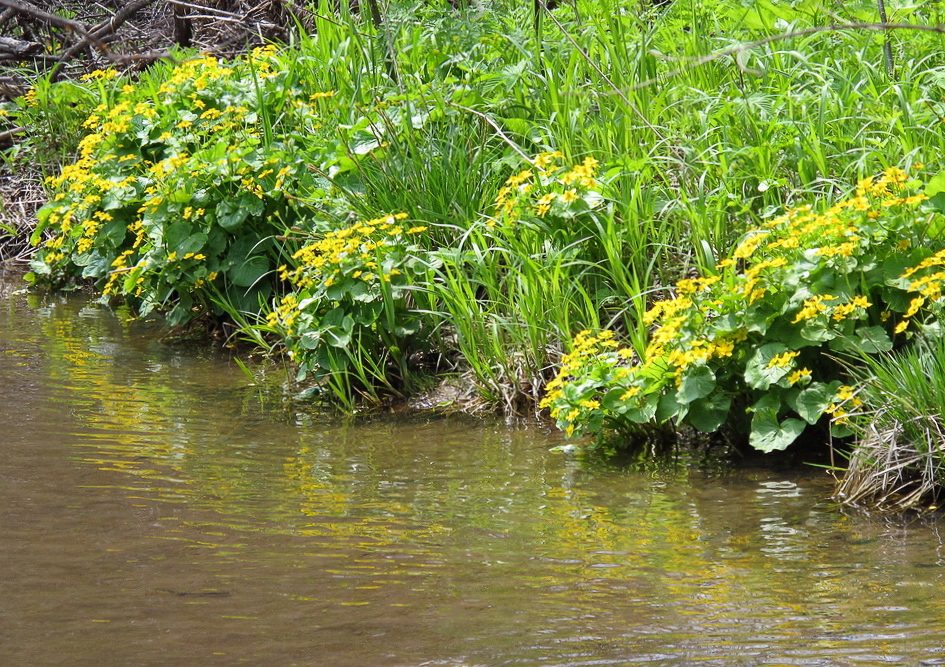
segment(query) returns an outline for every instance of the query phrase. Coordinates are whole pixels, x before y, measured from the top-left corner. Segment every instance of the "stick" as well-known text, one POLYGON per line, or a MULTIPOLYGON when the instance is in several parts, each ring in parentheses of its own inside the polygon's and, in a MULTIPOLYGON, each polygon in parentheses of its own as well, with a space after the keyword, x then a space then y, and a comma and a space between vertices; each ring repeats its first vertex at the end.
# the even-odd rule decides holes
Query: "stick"
MULTIPOLYGON (((102 38, 112 34, 135 13, 140 9, 154 2, 156 0, 133 0, 118 11, 110 18, 100 23, 87 33, 81 41, 69 48, 60 55, 58 63, 53 68, 49 76, 51 82, 57 81, 62 70, 62 66, 65 62, 83 49, 92 44, 108 55, 108 50, 101 41, 102 38)), ((0 0, 0 2, 18 1, 20 0, 0 0)))
POLYGON ((30 42, 8 37, 0 36, 0 51, 17 56, 29 56, 41 52, 43 49, 43 45, 36 42, 30 42))
MULTIPOLYGON (((883 48, 884 55, 887 69, 890 79, 895 78, 895 67, 889 35, 887 31, 885 36, 883 48)), ((877 0, 879 15, 881 23, 886 24, 888 21, 884 0, 877 0)))
POLYGON ((88 28, 83 23, 64 18, 55 14, 47 12, 24 0, 0 0, 0 6, 4 6, 17 12, 22 13, 52 24, 74 31, 83 36, 88 33, 88 28))

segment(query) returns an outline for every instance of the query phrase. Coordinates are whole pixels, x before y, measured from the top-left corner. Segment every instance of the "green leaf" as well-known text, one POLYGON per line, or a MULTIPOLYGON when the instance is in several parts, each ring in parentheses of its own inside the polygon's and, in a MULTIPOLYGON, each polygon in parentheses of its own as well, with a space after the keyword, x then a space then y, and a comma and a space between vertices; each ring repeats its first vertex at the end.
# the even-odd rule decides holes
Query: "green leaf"
POLYGON ((618 414, 624 414, 630 402, 621 399, 626 391, 626 387, 618 386, 609 390, 601 399, 601 405, 604 410, 618 414))
POLYGON ((690 404, 687 420, 690 424, 699 430, 708 433, 716 431, 727 420, 731 404, 731 396, 717 392, 709 396, 695 400, 690 404))
POLYGON ((655 415, 656 419, 660 422, 664 422, 670 419, 686 412, 688 406, 678 403, 675 396, 675 392, 671 392, 666 394, 662 394, 658 400, 655 415))
POLYGON ((836 438, 845 438, 853 434, 854 432, 849 425, 845 424, 831 423, 830 431, 832 436, 836 438))
POLYGON ((779 424, 777 420, 771 421, 764 417, 760 422, 757 414, 752 422, 752 429, 749 440, 751 446, 765 453, 784 450, 797 439, 806 428, 805 422, 799 419, 789 418, 779 424))
POLYGON ((851 337, 842 337, 832 341, 831 348, 838 351, 858 351, 870 354, 892 351, 893 344, 885 330, 881 326, 859 327, 851 337))
POLYGON ((754 448, 766 453, 771 451, 782 450, 789 446, 806 428, 805 422, 799 419, 789 418, 779 422, 778 414, 781 407, 781 398, 776 394, 768 393, 753 406, 754 414, 752 420, 749 442, 754 448))
POLYGON ((824 410, 831 404, 836 391, 835 383, 830 384, 816 383, 801 391, 798 395, 794 409, 807 423, 812 425, 817 423, 823 414, 824 410))
POLYGON ((826 342, 832 340, 838 336, 837 332, 815 321, 806 323, 800 332, 801 337, 809 344, 826 342))
POLYGON ((241 200, 225 199, 217 205, 216 210, 217 221, 220 226, 228 231, 232 231, 238 228, 244 221, 249 213, 248 209, 240 205, 241 200))
POLYGON ((930 178, 927 182, 924 192, 925 195, 931 198, 939 194, 945 193, 945 171, 943 171, 930 178))
POLYGON ((178 259, 189 253, 196 253, 204 248, 208 239, 208 235, 202 232, 198 232, 189 236, 180 243, 176 248, 178 255, 178 259))
POLYGON ((745 372, 745 381, 752 388, 764 390, 790 372, 790 366, 780 366, 768 367, 769 362, 777 355, 789 351, 783 343, 768 343, 757 349, 746 365, 745 372))
POLYGON ((322 321, 324 328, 324 339, 330 346, 338 348, 344 348, 348 347, 351 341, 351 336, 355 323, 353 318, 341 308, 334 308, 326 314, 322 321))
POLYGON ((625 416, 633 422, 642 424, 652 421, 656 415, 660 398, 659 394, 654 393, 646 396, 642 404, 633 404, 629 406, 626 411, 625 416))
POLYGON ((253 285, 269 272, 270 268, 268 258, 256 255, 248 258, 232 267, 227 273, 228 277, 235 285, 243 287, 249 287, 253 285))
POLYGON ((712 392, 716 385, 716 378, 711 369, 704 365, 691 366, 685 370, 682 379, 677 395, 677 401, 681 403, 690 403, 695 400, 707 396, 712 392))

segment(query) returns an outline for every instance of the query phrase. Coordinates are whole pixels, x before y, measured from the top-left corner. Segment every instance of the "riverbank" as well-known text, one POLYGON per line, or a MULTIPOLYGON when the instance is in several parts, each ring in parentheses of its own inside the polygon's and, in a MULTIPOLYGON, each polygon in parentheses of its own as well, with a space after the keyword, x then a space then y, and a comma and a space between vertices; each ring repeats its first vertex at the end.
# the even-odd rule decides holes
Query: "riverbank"
MULTIPOLYGON (((939 232, 944 180, 935 162, 943 145, 935 83, 942 67, 934 29, 897 28, 898 48, 890 65, 882 36, 870 31, 860 10, 837 6, 847 25, 818 9, 717 4, 695 6, 575 5, 544 12, 537 24, 529 9, 500 3, 456 9, 392 5, 379 22, 344 11, 334 18, 314 12, 309 31, 231 59, 179 50, 137 74, 109 67, 60 84, 42 80, 5 112, 23 126, 59 126, 63 167, 48 183, 51 200, 39 213, 31 281, 52 288, 78 279, 95 285, 104 302, 125 301, 138 316, 163 311, 173 327, 199 321, 227 322, 261 349, 285 350, 299 374, 345 410, 422 395, 445 373, 459 378, 478 404, 514 415, 546 410, 565 432, 630 443, 653 423, 685 423, 709 433, 722 429, 764 452, 784 449, 811 428, 830 429, 839 438, 857 434, 857 414, 870 413, 871 379, 850 369, 870 367, 857 354, 901 364, 896 355, 936 329, 939 318, 939 232)), ((909 16, 919 26, 936 24, 938 7, 928 2, 909 16)), ((39 134, 22 145, 48 151, 39 134)))

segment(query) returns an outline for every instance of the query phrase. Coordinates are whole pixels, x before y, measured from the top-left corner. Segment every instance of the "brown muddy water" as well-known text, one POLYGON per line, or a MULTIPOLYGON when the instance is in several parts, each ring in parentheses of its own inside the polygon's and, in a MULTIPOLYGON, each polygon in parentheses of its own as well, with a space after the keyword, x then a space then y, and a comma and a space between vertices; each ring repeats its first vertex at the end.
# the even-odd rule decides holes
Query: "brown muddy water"
POLYGON ((461 418, 420 417, 346 422, 285 404, 274 380, 257 386, 219 352, 163 345, 156 324, 125 322, 79 298, 10 295, 0 304, 0 666, 205 665, 325 666, 329 667, 691 665, 945 665, 944 526, 932 520, 910 522, 845 515, 829 501, 830 479, 815 469, 639 473, 601 461, 579 461, 548 449, 562 441, 553 433, 461 418))

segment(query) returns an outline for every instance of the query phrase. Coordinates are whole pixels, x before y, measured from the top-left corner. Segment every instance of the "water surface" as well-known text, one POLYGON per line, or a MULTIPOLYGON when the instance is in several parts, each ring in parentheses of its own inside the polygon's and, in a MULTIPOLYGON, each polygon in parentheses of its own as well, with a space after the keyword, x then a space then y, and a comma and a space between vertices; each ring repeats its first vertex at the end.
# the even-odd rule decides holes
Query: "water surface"
POLYGON ((344 421, 284 402, 279 387, 284 371, 269 365, 255 387, 225 353, 202 346, 166 346, 156 323, 127 322, 80 297, 29 297, 14 293, 0 303, 0 665, 291 665, 340 667, 667 665, 945 665, 945 605, 941 524, 844 515, 829 500, 830 478, 817 469, 639 472, 549 451, 561 438, 539 428, 509 428, 500 422, 425 415, 344 421))

